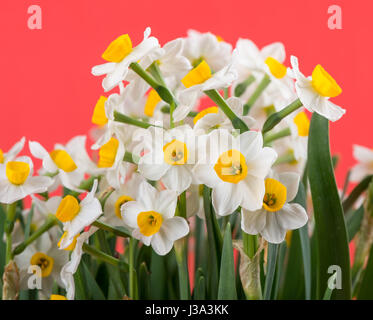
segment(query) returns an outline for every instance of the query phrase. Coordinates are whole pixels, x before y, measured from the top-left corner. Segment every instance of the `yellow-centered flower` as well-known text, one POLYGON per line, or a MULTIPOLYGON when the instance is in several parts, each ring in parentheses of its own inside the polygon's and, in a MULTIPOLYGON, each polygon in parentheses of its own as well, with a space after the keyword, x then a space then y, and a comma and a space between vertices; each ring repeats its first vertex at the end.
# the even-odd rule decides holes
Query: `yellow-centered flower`
POLYGON ((297 127, 299 136, 305 137, 308 136, 309 132, 310 122, 305 112, 299 112, 294 118, 294 120, 293 120, 297 127))
POLYGON ((73 220, 79 213, 80 209, 80 205, 77 199, 70 195, 66 195, 61 201, 56 213, 56 218, 60 220, 62 222, 67 222, 73 220))
POLYGON ((103 54, 102 53, 102 58, 107 61, 112 62, 118 63, 122 61, 132 50, 132 42, 128 34, 125 34, 120 36, 116 39, 110 43, 110 44, 103 54))
POLYGON ((214 114, 218 113, 219 109, 217 106, 213 106, 208 108, 207 108, 203 110, 196 115, 193 120, 194 124, 195 124, 206 115, 209 114, 214 114))
POLYGON ((185 76, 181 81, 184 85, 187 88, 200 84, 211 78, 212 75, 211 70, 209 66, 204 59, 201 63, 200 63, 185 76))
POLYGON ((154 111, 157 105, 161 100, 161 99, 156 90, 152 89, 151 89, 148 95, 146 103, 144 109, 144 114, 150 117, 152 117, 154 113, 154 111))
POLYGON ((105 103, 108 99, 104 96, 100 96, 95 106, 94 111, 92 117, 92 123, 100 126, 104 126, 108 121, 108 118, 106 117, 105 108, 105 103))
POLYGON ((24 184, 28 177, 30 172, 30 167, 28 163, 19 161, 8 161, 6 165, 6 175, 8 179, 12 184, 16 185, 20 185, 24 184))
POLYGON ((122 219, 121 212, 121 206, 127 202, 130 201, 134 201, 134 199, 132 197, 124 195, 122 195, 116 200, 115 205, 115 212, 116 216, 120 219, 122 219))
POLYGON ((59 169, 60 169, 66 172, 71 172, 77 169, 77 166, 71 156, 64 150, 60 149, 56 149, 49 153, 52 159, 59 169))
MULTIPOLYGON (((77 238, 78 238, 80 234, 77 234, 74 238, 71 244, 62 250, 70 251, 74 250, 77 242, 77 238)), ((58 245, 59 248, 61 244, 61 242, 67 235, 67 232, 64 232, 59 241, 57 245, 58 245)))
POLYGON ((317 65, 314 69, 312 73, 312 86, 321 96, 326 97, 335 97, 341 94, 342 90, 341 88, 334 79, 321 65, 317 65))
POLYGON ((164 157, 164 161, 169 164, 172 165, 182 165, 186 164, 188 157, 188 151, 187 147, 185 143, 175 139, 163 146, 164 157))
POLYGON ((241 152, 235 149, 231 149, 221 154, 218 159, 214 167, 215 172, 216 172, 220 179, 226 182, 233 183, 237 183, 244 179, 247 175, 248 169, 245 159, 241 152))
POLYGON ((283 78, 286 74, 287 73, 287 69, 286 66, 281 63, 277 60, 272 57, 268 57, 265 61, 266 64, 270 70, 271 74, 275 77, 279 79, 283 78))
POLYGON ((112 167, 115 161, 116 156, 119 145, 119 141, 115 138, 112 137, 109 141, 100 148, 99 154, 99 158, 98 167, 101 168, 107 168, 112 167))
POLYGON ((287 194, 287 190, 285 186, 280 182, 277 180, 271 178, 267 178, 265 181, 265 193, 263 201, 263 208, 268 211, 272 212, 279 211, 284 205, 286 201, 287 194))
POLYGON ((50 275, 53 269, 54 262, 53 258, 41 252, 37 252, 31 257, 30 261, 30 265, 36 265, 40 267, 41 269, 42 277, 46 277, 50 275))
POLYGON ((137 217, 137 223, 141 233, 145 236, 150 236, 158 232, 162 224, 163 220, 162 216, 160 213, 153 211, 148 211, 144 212, 140 212, 138 216, 137 217))

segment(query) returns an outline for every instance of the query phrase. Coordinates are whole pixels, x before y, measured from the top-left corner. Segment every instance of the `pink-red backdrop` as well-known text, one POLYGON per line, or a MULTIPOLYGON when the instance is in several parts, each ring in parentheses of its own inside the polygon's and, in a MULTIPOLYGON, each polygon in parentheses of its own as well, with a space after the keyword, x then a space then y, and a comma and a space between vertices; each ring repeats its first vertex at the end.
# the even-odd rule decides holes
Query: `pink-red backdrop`
POLYGON ((151 26, 152 32, 163 44, 174 38, 186 35, 187 29, 192 28, 202 31, 211 31, 232 44, 240 37, 252 39, 260 46, 276 41, 281 41, 285 44, 288 55, 293 54, 299 57, 304 74, 309 74, 317 63, 322 64, 337 80, 343 88, 343 94, 334 101, 347 109, 346 115, 339 121, 331 125, 331 142, 333 152, 343 155, 336 175, 340 185, 348 167, 354 163, 351 153, 353 143, 371 146, 372 110, 370 98, 372 94, 371 77, 373 62, 371 57, 373 22, 372 16, 373 0, 319 0, 213 1, 191 0, 187 1, 99 0, 2 0, 0 6, 0 41, 1 45, 0 74, 1 105, 0 122, 0 148, 6 150, 22 136, 39 141, 49 149, 56 142, 65 142, 74 135, 88 133, 92 109, 97 99, 102 92, 100 79, 90 75, 91 66, 102 63, 100 55, 111 40, 123 33, 129 33, 136 44, 141 39, 145 27, 151 26), (330 30, 327 25, 329 5, 338 4, 342 9, 342 30, 330 30), (42 10, 42 30, 30 30, 27 25, 28 16, 27 10, 30 5, 39 5, 42 10))

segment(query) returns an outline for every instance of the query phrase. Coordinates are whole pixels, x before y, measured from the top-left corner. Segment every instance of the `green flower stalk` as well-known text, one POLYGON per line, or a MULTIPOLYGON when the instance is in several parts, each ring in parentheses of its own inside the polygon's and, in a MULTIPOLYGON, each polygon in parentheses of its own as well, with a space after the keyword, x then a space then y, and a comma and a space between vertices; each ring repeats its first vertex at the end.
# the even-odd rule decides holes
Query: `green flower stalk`
POLYGON ((284 137, 290 136, 291 134, 290 128, 286 128, 276 132, 268 132, 264 135, 263 139, 264 145, 267 145, 274 141, 275 141, 284 137))
POLYGON ((16 212, 17 202, 8 205, 7 208, 7 213, 4 230, 6 235, 6 263, 7 265, 12 258, 12 233, 14 226, 16 216, 16 212))
POLYGON ((253 93, 247 102, 244 106, 243 115, 247 115, 252 106, 253 106, 262 93, 267 87, 270 83, 271 81, 270 77, 266 74, 265 74, 258 86, 253 93))
POLYGON ((138 120, 123 114, 117 111, 114 111, 114 121, 120 122, 136 126, 142 128, 147 129, 150 127, 160 127, 140 120, 138 120))
POLYGON ((263 126, 262 131, 263 134, 269 131, 275 127, 281 120, 302 106, 302 102, 298 99, 296 99, 296 100, 283 109, 270 115, 267 119, 263 126))
POLYGON ((249 77, 242 82, 240 83, 235 87, 234 94, 236 97, 240 97, 246 90, 250 84, 251 84, 255 81, 255 77, 251 74, 249 77))

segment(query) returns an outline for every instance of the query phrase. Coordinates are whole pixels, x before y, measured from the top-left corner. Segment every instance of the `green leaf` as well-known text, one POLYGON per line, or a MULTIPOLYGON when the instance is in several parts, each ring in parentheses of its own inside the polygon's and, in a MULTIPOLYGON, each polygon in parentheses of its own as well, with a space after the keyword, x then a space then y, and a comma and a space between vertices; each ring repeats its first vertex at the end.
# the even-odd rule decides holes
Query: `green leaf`
POLYGON ((219 285, 218 290, 218 300, 233 300, 237 299, 237 295, 235 283, 235 274, 234 261, 232 241, 231 234, 231 230, 230 223, 228 222, 225 230, 224 237, 221 262, 220 273, 219 285))
POLYGON ((364 207, 362 204, 358 209, 347 214, 346 219, 347 230, 349 242, 353 239, 356 234, 360 229, 362 222, 364 214, 364 207))
POLYGON ((267 269, 265 282, 264 291, 264 297, 263 295, 264 300, 269 300, 271 296, 272 288, 274 283, 274 279, 276 267, 277 256, 279 244, 276 244, 268 243, 267 264, 267 269))
POLYGON ((145 262, 142 262, 139 268, 139 289, 139 298, 143 300, 145 299, 149 299, 150 297, 150 275, 147 267, 145 262))
POLYGON ((329 137, 329 123, 327 119, 313 112, 309 133, 308 150, 308 174, 311 190, 316 228, 316 232, 318 248, 317 283, 317 297, 321 298, 325 292, 327 286, 328 276, 328 268, 333 265, 339 266, 342 270, 342 289, 333 291, 332 299, 351 299, 351 287, 350 264, 348 240, 343 210, 340 200, 336 183, 330 154, 329 137))
POLYGON ((366 267, 364 271, 364 276, 363 274, 362 280, 358 293, 357 298, 360 300, 372 300, 373 298, 373 285, 372 287, 373 279, 373 246, 371 246, 368 262, 366 267))
POLYGON ((197 300, 205 300, 206 298, 206 284, 205 277, 201 275, 198 280, 196 286, 196 287, 194 290, 194 299, 197 300))
POLYGON ((84 261, 81 261, 84 273, 84 276, 86 283, 88 289, 91 294, 93 300, 105 300, 105 297, 101 289, 92 275, 90 271, 84 261))
POLYGON ((372 181, 373 175, 369 175, 364 178, 351 192, 347 198, 343 201, 343 206, 344 212, 348 212, 352 207, 355 202, 360 196, 368 187, 371 181, 372 181))
MULTIPOLYGON (((333 292, 333 288, 332 290, 328 285, 327 287, 324 294, 323 299, 324 300, 330 300, 333 292)), ((334 273, 333 275, 329 277, 329 281, 332 282, 334 282, 337 276, 337 273, 334 273)))

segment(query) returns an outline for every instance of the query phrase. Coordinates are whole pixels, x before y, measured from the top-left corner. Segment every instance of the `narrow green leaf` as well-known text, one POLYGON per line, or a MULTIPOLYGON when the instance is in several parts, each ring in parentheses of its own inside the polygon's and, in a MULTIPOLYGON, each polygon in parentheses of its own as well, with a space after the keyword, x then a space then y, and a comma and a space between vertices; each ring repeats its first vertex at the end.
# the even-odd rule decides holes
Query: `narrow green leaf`
POLYGON ((343 210, 340 200, 336 183, 330 154, 329 137, 329 123, 327 119, 313 112, 309 133, 308 150, 308 175, 310 184, 315 217, 317 242, 318 246, 317 287, 317 297, 321 298, 325 292, 329 275, 327 271, 330 266, 335 265, 339 266, 342 270, 342 289, 333 291, 332 299, 351 299, 351 287, 350 264, 348 240, 343 210))
POLYGON ((347 230, 349 242, 353 239, 356 234, 360 229, 362 222, 364 214, 364 207, 362 204, 358 209, 347 214, 346 219, 347 230))
POLYGON ((84 273, 84 279, 85 277, 87 287, 92 296, 92 299, 95 300, 105 300, 105 297, 101 289, 92 275, 90 271, 84 261, 81 261, 84 273))
POLYGON ((142 299, 149 299, 150 297, 150 274, 147 267, 145 262, 142 262, 139 268, 139 298, 142 299))
POLYGON ((364 178, 350 193, 348 197, 343 201, 343 208, 346 213, 350 210, 355 202, 360 196, 368 187, 373 177, 373 175, 369 175, 364 178))
POLYGON ((373 285, 372 287, 373 279, 373 245, 370 250, 368 262, 363 275, 361 284, 357 296, 358 300, 372 300, 373 298, 373 285))
MULTIPOLYGON (((323 300, 330 300, 333 292, 333 288, 332 290, 329 286, 327 286, 323 297, 323 300)), ((334 273, 333 275, 329 277, 329 281, 332 282, 334 282, 337 276, 337 273, 334 273)))
POLYGON ((274 279, 276 267, 277 256, 279 244, 276 244, 268 243, 267 264, 267 269, 265 282, 264 289, 264 300, 269 300, 271 296, 272 288, 274 283, 274 279))
POLYGON ((231 230, 230 223, 228 222, 225 230, 224 237, 222 253, 219 284, 218 291, 218 300, 233 300, 237 299, 237 295, 235 283, 235 274, 234 261, 232 241, 231 234, 231 230))
POLYGON ((205 300, 206 298, 206 284, 205 277, 201 275, 198 280, 196 284, 196 287, 194 291, 194 299, 197 300, 205 300))

